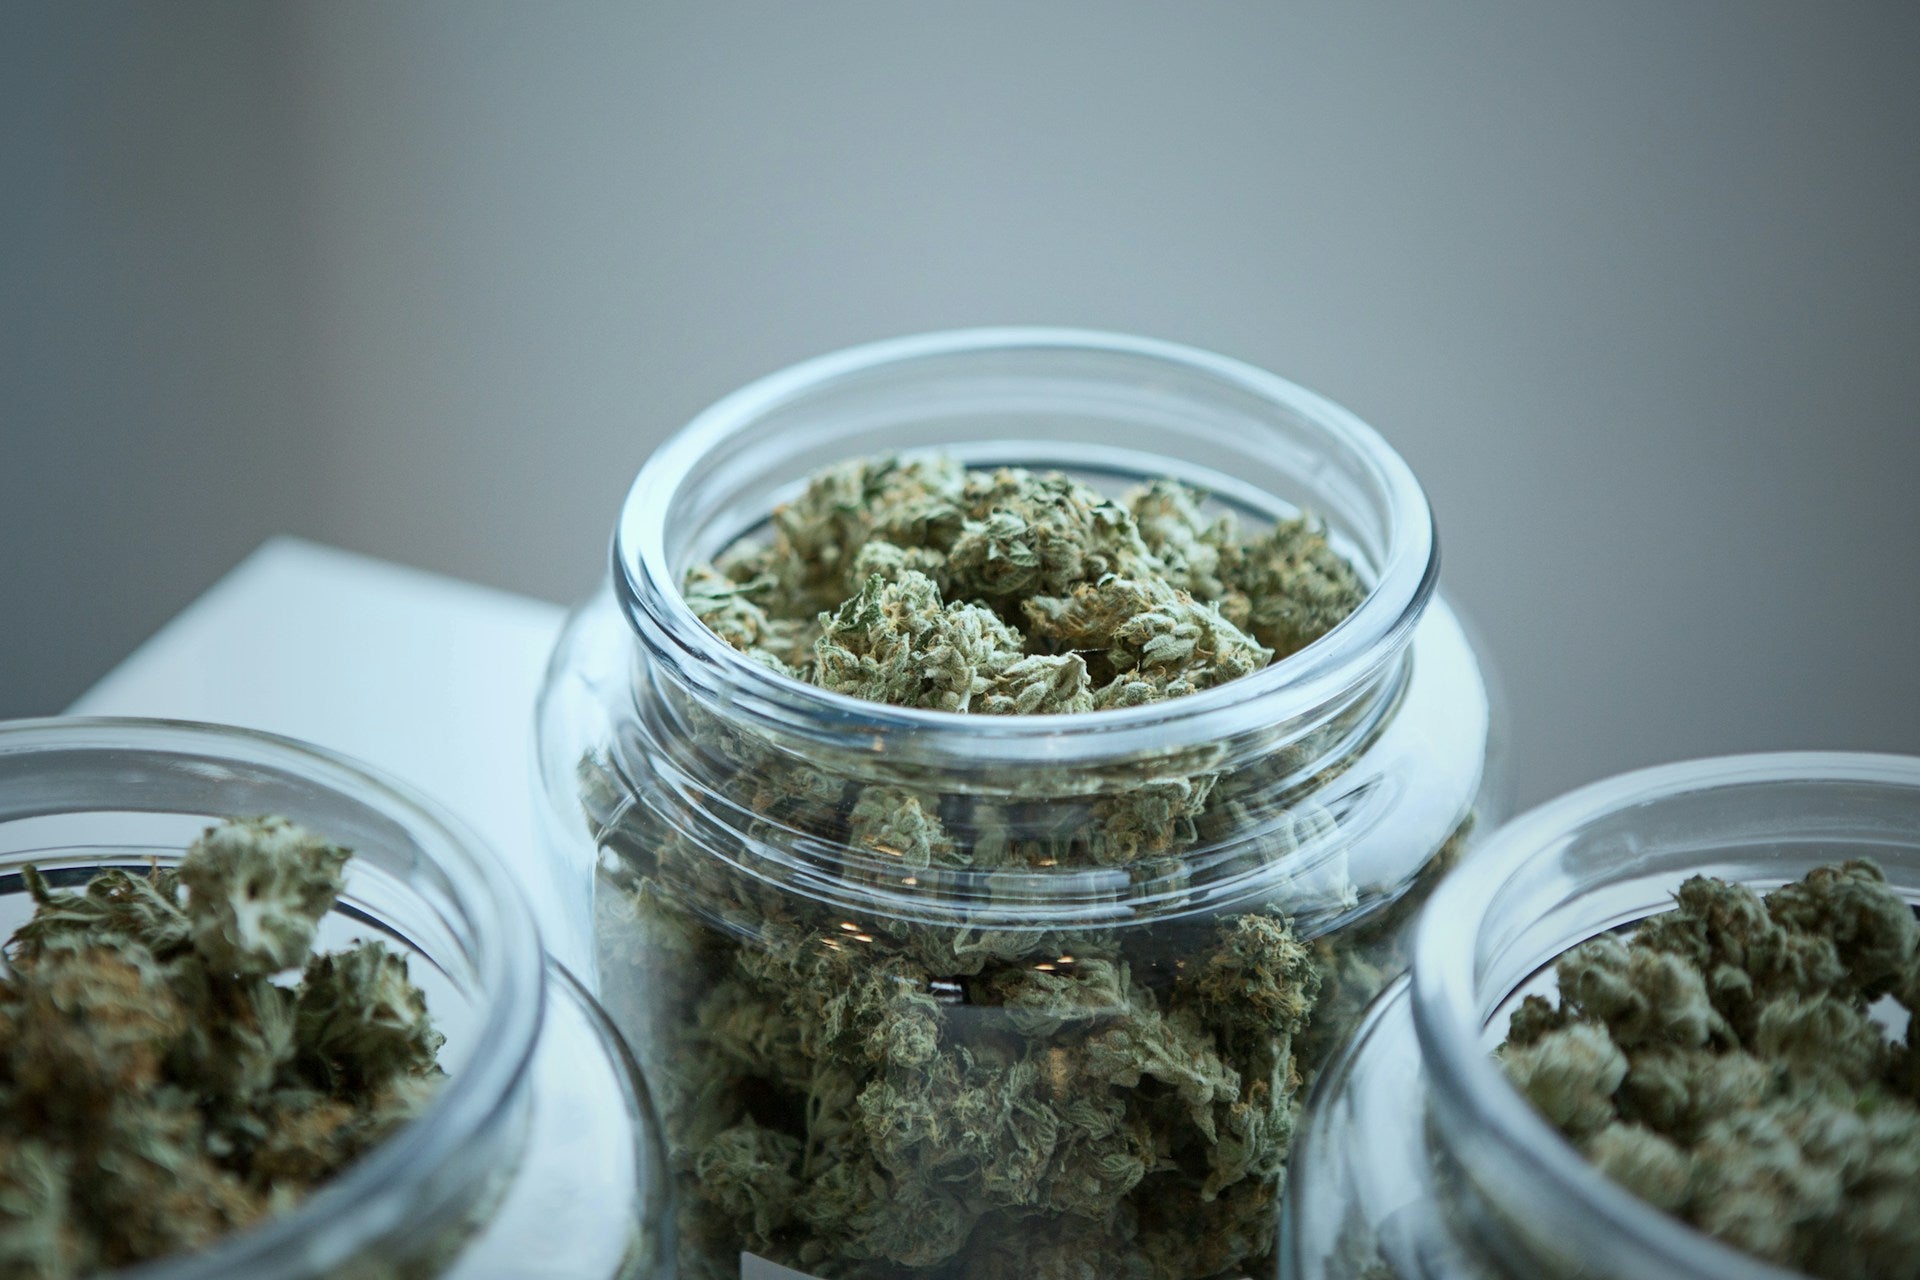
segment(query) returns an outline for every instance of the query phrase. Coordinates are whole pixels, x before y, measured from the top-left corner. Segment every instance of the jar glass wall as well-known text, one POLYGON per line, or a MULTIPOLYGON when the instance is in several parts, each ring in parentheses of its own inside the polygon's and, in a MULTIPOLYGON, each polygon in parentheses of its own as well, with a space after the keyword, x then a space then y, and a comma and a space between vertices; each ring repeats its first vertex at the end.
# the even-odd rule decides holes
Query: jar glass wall
POLYGON ((475 1280, 528 1272, 510 1260, 529 1229, 554 1230, 550 1214, 536 1224, 535 1178, 551 1179, 570 1140, 556 1131, 570 1106, 591 1098, 609 1137, 599 1144, 602 1225, 574 1224, 600 1243, 547 1240, 548 1256, 584 1245, 595 1262, 569 1274, 595 1278, 660 1274, 665 1188, 646 1091, 591 998, 545 962, 530 914, 502 868, 461 825, 396 782, 342 757, 286 739, 219 726, 118 719, 67 719, 0 724, 0 924, 8 935, 33 914, 21 869, 30 864, 55 886, 80 886, 101 870, 175 864, 208 826, 231 816, 282 815, 354 851, 340 898, 321 923, 315 950, 332 951, 373 938, 403 956, 445 1041, 439 1060, 448 1077, 422 1112, 295 1206, 198 1252, 159 1259, 114 1275, 149 1280, 465 1277, 475 1280), (558 1084, 562 1058, 573 1082, 558 1084))
POLYGON ((1401 459, 1352 415, 1267 373, 1202 352, 1136 339, 1052 330, 995 330, 914 338, 825 357, 744 389, 693 421, 643 468, 620 517, 609 586, 573 616, 557 648, 540 710, 540 759, 555 847, 592 886, 599 992, 655 1083, 680 1184, 683 1273, 740 1276, 743 1252, 822 1277, 1134 1276, 1196 1279, 1267 1271, 1298 1091, 1396 969, 1402 925, 1487 805, 1488 700, 1476 653, 1434 587, 1437 559, 1426 501, 1401 459), (984 465, 1057 469, 1107 492, 1172 477, 1256 528, 1310 510, 1370 588, 1363 603, 1328 635, 1250 676, 1162 703, 1085 714, 982 717, 865 703, 751 663, 698 622, 678 592, 686 569, 759 530, 816 468, 853 457, 918 451, 984 465))
POLYGON ((1920 759, 1867 755, 1791 753, 1699 761, 1642 771, 1590 786, 1523 816, 1488 838, 1435 896, 1416 933, 1414 973, 1377 1002, 1352 1042, 1318 1084, 1303 1124, 1287 1211, 1282 1274, 1307 1280, 1365 1277, 1592 1277, 1598 1280, 1787 1277, 1791 1274, 1724 1245, 1647 1205, 1600 1173, 1527 1102, 1492 1057, 1523 994, 1552 991, 1552 961, 1577 944, 1668 910, 1682 880, 1701 874, 1767 891, 1823 865, 1859 857, 1877 861, 1898 894, 1920 905, 1920 759))

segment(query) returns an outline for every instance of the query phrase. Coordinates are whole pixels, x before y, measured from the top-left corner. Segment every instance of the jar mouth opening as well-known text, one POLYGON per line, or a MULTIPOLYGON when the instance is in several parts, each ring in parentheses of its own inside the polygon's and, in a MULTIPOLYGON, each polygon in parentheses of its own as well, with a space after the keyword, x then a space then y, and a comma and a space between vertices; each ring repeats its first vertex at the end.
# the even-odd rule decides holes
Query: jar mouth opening
MULTIPOLYGON (((210 779, 251 770, 289 777, 361 803, 376 819, 398 825, 416 845, 415 856, 432 870, 460 923, 455 943, 468 954, 479 1011, 473 1030, 474 1053, 436 1091, 423 1111, 296 1205, 198 1251, 164 1257, 109 1273, 118 1280, 186 1280, 211 1274, 244 1274, 264 1280, 304 1277, 315 1264, 341 1265, 375 1242, 407 1229, 408 1198, 398 1192, 427 1178, 447 1176, 474 1137, 500 1122, 530 1064, 543 1014, 543 954, 533 917, 503 866, 463 824, 405 783, 329 749, 262 731, 196 722, 124 717, 53 717, 0 723, 0 777, 13 757, 85 754, 127 765, 170 757, 210 779), (305 1248, 304 1237, 324 1226, 329 1239, 326 1259, 305 1248)), ((50 793, 9 818, 80 813, 95 806, 50 793)), ((153 805, 153 812, 186 812, 153 805)))
POLYGON ((615 587, 631 625, 688 683, 728 705, 729 713, 840 746, 905 741, 1003 760, 1057 763, 1147 755, 1223 740, 1310 713, 1372 677, 1403 648, 1434 590, 1438 568, 1437 542, 1428 501, 1408 466, 1370 426, 1334 403, 1259 368, 1202 350, 1150 339, 1074 329, 1022 327, 948 331, 878 342, 821 356, 756 381, 707 408, 659 448, 641 469, 622 508, 612 550, 615 587), (1163 702, 1084 713, 996 716, 893 706, 820 688, 753 662, 708 629, 685 603, 669 547, 676 511, 673 499, 733 438, 773 415, 866 374, 936 365, 950 372, 958 360, 984 366, 1013 353, 1128 360, 1131 377, 1108 388, 1118 393, 1175 377, 1217 388, 1309 426, 1357 470, 1386 514, 1383 542, 1371 566, 1371 589, 1355 611, 1324 636, 1251 675, 1163 702))
MULTIPOLYGON (((1592 824, 1613 817, 1656 823, 1667 806, 1698 803, 1706 825, 1723 824, 1725 839, 1695 837, 1662 848, 1656 835, 1641 843, 1621 835, 1608 854, 1648 864, 1661 853, 1682 858, 1775 846, 1817 848, 1828 842, 1920 850, 1920 828, 1900 832, 1848 807, 1848 798, 1891 797, 1920 812, 1920 758, 1870 753, 1784 752, 1719 757, 1646 768, 1588 785, 1514 819, 1485 840, 1442 882, 1420 916, 1412 948, 1412 1011, 1443 1140, 1472 1182, 1512 1192, 1511 1214, 1597 1256, 1625 1258, 1629 1247, 1642 1271, 1623 1261, 1619 1274, 1723 1277, 1727 1280, 1792 1280, 1799 1276, 1707 1235, 1648 1204, 1600 1172, 1510 1082, 1491 1052, 1502 1037, 1491 1024, 1529 975, 1552 963, 1562 949, 1535 956, 1540 936, 1526 937, 1532 921, 1501 921, 1524 893, 1593 894, 1599 911, 1555 913, 1559 930, 1580 929, 1565 945, 1646 919, 1645 878, 1615 894, 1581 887, 1557 863, 1592 824), (1828 817, 1810 819, 1806 831, 1764 818, 1740 819, 1740 797, 1773 793, 1786 813, 1811 787, 1828 790, 1828 817)), ((1737 878, 1770 888, 1801 873, 1737 878)), ((1671 891, 1684 877, 1666 873, 1671 891)))

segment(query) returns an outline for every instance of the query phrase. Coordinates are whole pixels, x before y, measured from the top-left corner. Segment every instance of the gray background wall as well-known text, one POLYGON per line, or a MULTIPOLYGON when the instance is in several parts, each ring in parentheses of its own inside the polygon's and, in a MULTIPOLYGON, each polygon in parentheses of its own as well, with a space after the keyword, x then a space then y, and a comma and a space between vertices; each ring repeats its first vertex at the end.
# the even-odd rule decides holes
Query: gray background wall
POLYGON ((262 538, 284 530, 560 601, 589 588, 623 488, 654 442, 722 392, 782 364, 855 341, 935 327, 1020 320, 1133 330, 1212 347, 1276 369, 1355 408, 1394 441, 1426 483, 1443 530, 1446 587, 1477 620, 1508 694, 1517 796, 1524 803, 1620 768, 1701 753, 1793 746, 1920 750, 1920 512, 1920 7, 1893 4, 1163 4, 1084 0, 788 4, 684 2, 643 5, 10 5, 0 27, 0 715, 55 711, 262 538))

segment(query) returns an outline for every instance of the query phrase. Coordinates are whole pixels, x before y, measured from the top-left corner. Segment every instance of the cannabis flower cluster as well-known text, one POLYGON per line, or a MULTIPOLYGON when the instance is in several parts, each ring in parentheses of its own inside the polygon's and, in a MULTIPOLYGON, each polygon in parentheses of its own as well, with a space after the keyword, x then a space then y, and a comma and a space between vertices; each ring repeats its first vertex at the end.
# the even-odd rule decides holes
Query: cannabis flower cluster
POLYGON ((939 458, 856 460, 817 474, 799 500, 775 511, 770 542, 743 545, 688 574, 683 594, 707 627, 756 660, 825 688, 893 705, 990 714, 1074 712, 1142 704, 1198 691, 1250 673, 1318 638, 1350 613, 1364 593, 1352 567, 1329 547, 1322 531, 1305 517, 1278 522, 1261 536, 1243 540, 1232 515, 1203 516, 1200 495, 1172 481, 1157 481, 1116 502, 1065 475, 1006 468, 983 473, 939 458))
POLYGON ((6 945, 6 971, 0 978, 0 1278, 62 1280, 198 1248, 292 1205, 420 1110, 436 1085, 438 1036, 401 957, 370 941, 336 954, 312 954, 317 925, 339 894, 347 852, 280 818, 258 818, 210 828, 175 868, 99 873, 79 893, 56 891, 31 866, 23 872, 36 909, 6 945))
POLYGON ((1560 1002, 1530 995, 1515 1013, 1501 1056, 1510 1079, 1607 1175, 1651 1204, 1744 1251, 1827 1280, 1873 1280, 1914 1274, 1920 1241, 1920 995, 1920 922, 1872 862, 1854 861, 1820 868, 1762 898, 1743 886, 1697 876, 1679 888, 1675 909, 1646 921, 1626 939, 1604 934, 1566 953, 1556 964, 1560 1002), (1876 1018, 1891 1001, 1905 1010, 1905 1038, 1896 1041, 1876 1018))
MULTIPOLYGON (((1295 930, 1310 893, 1273 869, 1332 829, 1332 817, 1306 801, 1351 724, 1222 759, 1212 747, 1120 769, 939 767, 792 744, 664 681, 636 686, 631 731, 581 761, 581 792, 600 852, 595 933, 602 997, 649 1067, 678 1176, 682 1275, 700 1280, 737 1276, 742 1249, 813 1276, 847 1280, 1188 1280, 1270 1272, 1280 1191, 1301 1092, 1317 1063, 1397 966, 1400 929, 1424 890, 1407 883, 1447 859, 1422 847, 1365 916, 1355 886, 1334 872, 1313 887, 1326 918, 1361 922, 1311 939, 1295 930), (1111 887, 1107 907, 1072 919, 1046 914, 1047 878, 1084 875, 1111 887), (1192 885, 1227 852, 1241 881, 1265 886, 1213 908, 1192 885), (1153 910, 1128 906, 1130 886, 1171 886, 1153 910)), ((820 473, 771 519, 771 534, 686 573, 683 597, 710 629, 756 662, 814 685, 876 702, 977 715, 1094 712, 1175 698, 1253 673, 1334 628, 1365 594, 1358 575, 1305 517, 1247 536, 1196 492, 1163 480, 1116 501, 1060 473, 969 470, 945 458, 855 460, 820 473)))

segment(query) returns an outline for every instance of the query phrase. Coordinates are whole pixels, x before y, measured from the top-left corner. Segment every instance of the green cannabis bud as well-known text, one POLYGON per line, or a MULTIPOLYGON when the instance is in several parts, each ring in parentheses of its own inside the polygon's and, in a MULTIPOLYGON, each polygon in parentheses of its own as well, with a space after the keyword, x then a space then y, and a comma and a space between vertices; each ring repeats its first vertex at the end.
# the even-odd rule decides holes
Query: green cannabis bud
POLYGON ((966 470, 947 458, 855 460, 816 475, 801 498, 774 513, 771 541, 741 546, 686 575, 684 597, 710 630, 756 660, 829 689, 895 705, 995 714, 1057 713, 1146 703, 1197 691, 1252 672, 1331 631, 1365 594, 1354 568, 1329 547, 1321 526, 1305 516, 1280 522, 1262 535, 1243 539, 1232 515, 1205 516, 1203 496, 1170 480, 1157 481, 1117 502, 1059 473, 966 470))
POLYGON ((22 872, 36 910, 8 941, 0 984, 0 1280, 66 1280, 200 1248, 297 1202, 423 1108, 440 1075, 434 1056, 441 1042, 401 958, 372 941, 336 955, 312 955, 317 926, 341 890, 347 853, 282 818, 236 820, 208 830, 173 868, 101 872, 76 893, 54 890, 31 865, 22 872))
POLYGON ((1559 1001, 1530 995, 1514 1014, 1500 1055, 1509 1076, 1539 1110, 1610 1177, 1649 1203, 1750 1254, 1826 1280, 1865 1280, 1911 1274, 1920 1252, 1920 1019, 1920 922, 1873 862, 1860 860, 1819 868, 1763 897, 1743 886, 1698 876, 1681 885, 1674 910, 1648 919, 1628 936, 1603 935, 1566 952, 1555 964, 1559 1001), (1884 1001, 1904 1007, 1905 1033, 1896 1041, 1877 1017, 1884 1001))
MULTIPOLYGON (((743 1249, 807 1275, 842 1280, 1190 1280, 1271 1273, 1282 1179, 1304 1086, 1366 1002, 1400 966, 1398 939, 1425 883, 1369 889, 1390 906, 1364 915, 1344 869, 1230 907, 1094 912, 1073 927, 1006 925, 1039 874, 1087 872, 1122 904, 1132 883, 1186 884, 1200 855, 1250 871, 1273 866, 1333 825, 1298 798, 1337 764, 1326 754, 1356 731, 1344 721, 1258 747, 1226 766, 1210 746, 1110 774, 1053 768, 959 784, 936 769, 898 767, 883 749, 853 759, 791 749, 669 690, 642 714, 660 716, 658 776, 677 779, 639 802, 615 759, 583 760, 582 790, 602 853, 595 907, 601 992, 650 1070, 678 1177, 682 1274, 692 1280, 738 1277, 743 1249), (932 915, 848 907, 865 884, 928 894, 932 915), (747 869, 765 847, 831 885, 813 894, 747 869)), ((823 471, 772 516, 767 540, 741 543, 684 575, 683 598, 710 630, 756 663, 819 687, 874 702, 976 716, 1092 713, 1173 699, 1247 676, 1334 629, 1365 595, 1359 575, 1305 515, 1247 534, 1194 490, 1163 480, 1117 500, 1060 473, 969 470, 944 457, 858 459, 823 471)), ((1437 875, 1453 848, 1413 854, 1437 875)))

